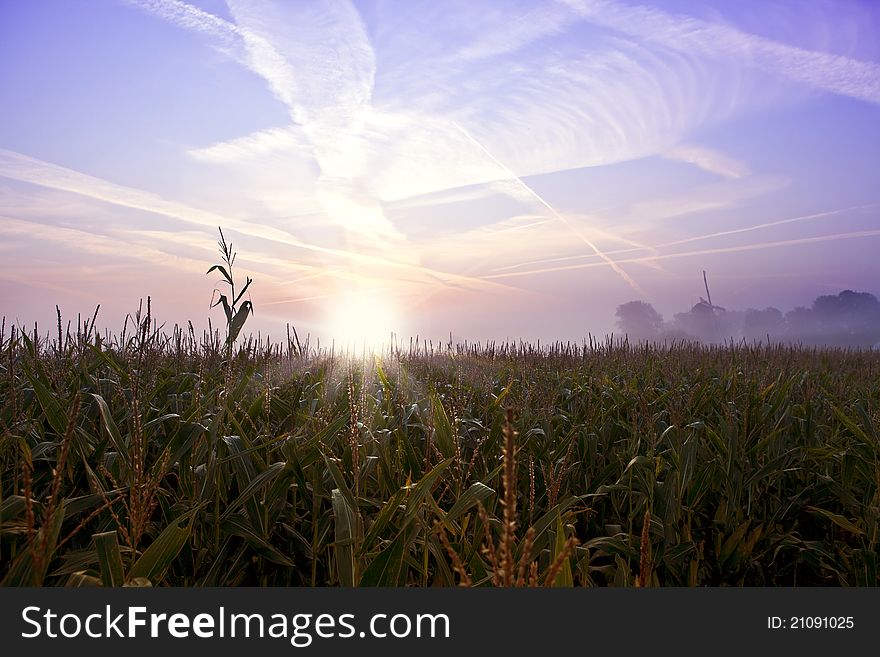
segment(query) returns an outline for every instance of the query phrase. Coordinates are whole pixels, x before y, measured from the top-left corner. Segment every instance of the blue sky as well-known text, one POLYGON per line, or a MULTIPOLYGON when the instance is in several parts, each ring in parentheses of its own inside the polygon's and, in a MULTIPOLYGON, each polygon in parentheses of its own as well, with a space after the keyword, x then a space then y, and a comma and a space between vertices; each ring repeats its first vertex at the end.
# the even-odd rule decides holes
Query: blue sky
POLYGON ((612 329, 616 304, 646 299, 668 317, 692 305, 702 291, 701 270, 708 269, 714 301, 734 308, 807 305, 815 296, 848 288, 878 292, 880 231, 880 5, 868 1, 642 2, 571 0, 552 2, 294 2, 141 0, 80 2, 0 2, 0 237, 0 314, 18 322, 52 325, 56 303, 68 316, 101 305, 104 324, 115 327, 149 294, 162 321, 204 325, 215 280, 203 274, 214 261, 218 223, 237 247, 240 274, 253 276, 254 328, 281 336, 288 321, 323 339, 378 339, 390 332, 471 338, 572 339, 612 329))

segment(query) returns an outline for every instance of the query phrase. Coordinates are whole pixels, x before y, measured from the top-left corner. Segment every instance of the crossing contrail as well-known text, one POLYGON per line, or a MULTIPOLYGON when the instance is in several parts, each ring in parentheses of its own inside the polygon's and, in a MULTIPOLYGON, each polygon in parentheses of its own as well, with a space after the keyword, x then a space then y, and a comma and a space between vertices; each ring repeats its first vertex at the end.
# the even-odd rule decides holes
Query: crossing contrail
MULTIPOLYGON (((659 249, 700 241, 760 230, 788 224, 797 223, 834 216, 847 212, 862 210, 877 207, 876 203, 848 207, 773 221, 740 228, 700 235, 658 244, 651 246, 630 242, 633 248, 625 248, 606 251, 606 255, 618 255, 650 250, 658 257, 660 257, 659 249)), ((585 259, 594 257, 595 254, 582 254, 576 255, 527 261, 496 268, 491 271, 495 272, 505 272, 523 267, 585 259)), ((632 260, 628 258, 623 262, 631 262, 632 260)))
POLYGON ((452 124, 470 141, 476 146, 494 163, 502 170, 509 179, 515 182, 539 203, 548 210, 550 214, 564 225, 584 243, 634 290, 644 297, 648 296, 644 289, 625 271, 612 259, 599 249, 594 242, 580 232, 578 228, 511 170, 498 160, 494 155, 459 124, 453 120, 452 124))
MULTIPOLYGON (((660 260, 667 260, 688 257, 729 253, 747 252, 749 251, 850 239, 880 237, 880 230, 875 229, 792 239, 787 240, 771 241, 735 246, 713 248, 643 257, 627 258, 622 262, 631 263, 642 263, 653 259, 660 260)), ((489 279, 499 279, 533 275, 545 273, 585 269, 604 266, 601 262, 593 262, 568 265, 489 275, 483 277, 489 279)))

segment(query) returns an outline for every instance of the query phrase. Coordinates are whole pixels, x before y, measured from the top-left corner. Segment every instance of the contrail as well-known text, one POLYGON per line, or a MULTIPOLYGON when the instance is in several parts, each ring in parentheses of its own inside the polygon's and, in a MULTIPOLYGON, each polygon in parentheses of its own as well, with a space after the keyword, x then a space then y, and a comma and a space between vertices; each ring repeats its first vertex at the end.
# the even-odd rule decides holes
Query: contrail
MULTIPOLYGON (((635 248, 618 249, 606 251, 606 255, 616 255, 647 250, 654 251, 659 258, 658 249, 721 237, 738 234, 794 223, 834 216, 846 212, 868 209, 877 206, 877 204, 866 204, 800 216, 734 229, 691 237, 658 244, 653 247, 630 242, 635 248)), ((494 272, 503 272, 526 266, 568 261, 594 257, 594 253, 528 261, 493 269, 494 272)))
MULTIPOLYGON (((593 231, 610 240, 626 243, 630 248, 621 248, 606 250, 602 253, 608 256, 638 252, 650 252, 656 255, 660 254, 659 249, 669 244, 651 245, 645 244, 599 229, 593 228, 593 231)), ((523 267, 559 262, 572 261, 597 257, 596 253, 589 253, 567 256, 562 256, 525 261, 519 263, 492 268, 491 272, 501 272, 513 270, 523 267)), ((534 224, 498 230, 497 233, 532 227, 551 221, 551 218, 534 224)), ((665 272, 661 265, 645 261, 645 266, 651 266, 659 271, 665 272)), ((692 239, 704 239, 706 236, 692 239)))
POLYGON ((710 234, 683 239, 658 245, 659 248, 678 245, 708 239, 759 230, 787 224, 803 222, 808 220, 824 218, 837 215, 846 212, 862 210, 876 206, 878 204, 866 204, 864 205, 854 206, 828 211, 779 220, 750 226, 742 228, 718 232, 710 234))
POLYGON ((502 163, 478 141, 456 122, 452 121, 453 125, 470 141, 476 146, 493 162, 502 170, 509 179, 514 181, 550 212, 552 216, 561 222, 619 275, 631 288, 644 297, 648 296, 644 289, 626 272, 613 260, 602 252, 591 240, 580 232, 577 227, 573 224, 519 177, 502 163))
POLYGON ((127 207, 165 216, 194 225, 213 228, 222 224, 240 233, 284 245, 330 256, 422 274, 445 284, 458 283, 483 288, 494 284, 481 278, 466 276, 352 250, 323 246, 303 241, 278 228, 223 216, 173 201, 168 201, 158 195, 136 188, 120 185, 20 153, 0 148, 0 176, 84 196, 123 207, 127 207))
MULTIPOLYGON (((285 299, 266 302, 262 302, 260 306, 265 306, 300 303, 309 301, 333 298, 348 294, 348 292, 344 291, 343 292, 339 292, 296 298, 285 299)), ((384 287, 378 287, 360 291, 359 294, 371 294, 379 292, 386 292, 390 290, 390 288, 384 287)))
MULTIPOLYGON (((774 241, 728 247, 723 247, 676 253, 625 259, 620 262, 626 263, 642 263, 653 259, 664 260, 697 256, 740 252, 840 240, 857 238, 880 237, 880 230, 867 230, 860 231, 778 241, 774 241)), ((592 268, 602 266, 606 263, 594 262, 545 268, 516 272, 511 272, 484 276, 484 278, 491 279, 507 278, 545 273, 592 268)))

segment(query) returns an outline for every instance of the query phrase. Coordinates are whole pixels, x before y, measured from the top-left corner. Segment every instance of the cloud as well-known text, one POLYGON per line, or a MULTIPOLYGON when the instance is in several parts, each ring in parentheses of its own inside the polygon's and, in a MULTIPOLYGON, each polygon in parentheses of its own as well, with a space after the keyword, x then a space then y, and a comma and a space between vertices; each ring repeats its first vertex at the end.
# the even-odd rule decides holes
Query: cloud
POLYGON ((548 201, 514 173, 508 169, 490 152, 486 148, 459 126, 457 126, 474 144, 482 150, 486 157, 495 163, 503 173, 506 180, 515 183, 531 200, 535 202, 553 218, 557 220, 568 229, 571 234, 586 245, 635 291, 645 296, 643 288, 622 268, 611 258, 605 254, 589 236, 582 231, 564 215, 551 205, 548 201))
POLYGON ((370 100, 375 72, 374 55, 365 29, 357 11, 350 2, 339 0, 303 3, 269 2, 256 3, 230 0, 228 4, 238 27, 246 37, 244 43, 250 68, 265 79, 275 94, 290 108, 294 120, 307 126, 314 123, 337 122, 344 124, 355 118, 358 110, 370 100))
POLYGON ((649 7, 623 4, 609 0, 560 0, 590 22, 619 31, 624 34, 680 51, 716 57, 723 56, 741 59, 751 65, 828 92, 839 94, 880 105, 880 65, 829 53, 803 49, 741 31, 731 26, 673 14, 649 7))
POLYGON ((617 208, 615 214, 621 225, 627 225, 633 228, 646 228, 657 225, 658 221, 735 207, 749 200, 784 188, 791 183, 791 178, 779 175, 752 177, 701 185, 680 193, 644 200, 638 200, 622 207, 617 208))
MULTIPOLYGON (((239 60, 265 79, 271 91, 289 107, 301 130, 282 136, 287 127, 275 128, 276 150, 308 152, 328 178, 368 176, 354 185, 385 202, 491 181, 492 169, 480 165, 480 154, 465 150, 452 122, 463 126, 520 177, 609 163, 688 148, 688 160, 727 176, 740 175, 742 166, 688 146, 676 148, 691 131, 707 123, 721 121, 743 107, 777 97, 779 92, 754 77, 754 69, 770 71, 824 90, 876 101, 880 67, 874 63, 789 46, 721 24, 603 0, 561 2, 540 7, 511 3, 500 9, 456 1, 437 5, 416 1, 376 8, 381 19, 372 41, 356 9, 348 2, 278 3, 231 2, 235 24, 173 0, 152 0, 144 5, 152 12, 183 27, 240 41, 239 60), (554 40, 551 48, 536 49, 526 58, 514 58, 517 53, 546 38, 572 34, 586 24, 603 28, 582 38, 554 40)), ((265 153, 268 144, 259 135, 231 141, 226 151, 265 153)), ((388 236, 399 237, 389 225, 388 236)), ((210 148, 222 152, 223 143, 210 148)))
MULTIPOLYGON (((511 6, 505 5, 497 8, 486 4, 471 4, 471 16, 459 18, 475 26, 481 24, 488 28, 454 52, 450 59, 454 61, 465 61, 486 59, 515 52, 547 37, 560 34, 573 23, 576 17, 571 10, 562 5, 532 5, 522 13, 511 11, 511 6)), ((466 7, 458 7, 459 12, 468 12, 466 7)))
POLYGON ((231 0, 229 4, 237 24, 259 39, 245 42, 251 69, 265 78, 275 93, 291 109, 291 115, 301 126, 301 135, 308 141, 309 149, 320 172, 315 183, 315 194, 330 219, 346 230, 349 243, 356 248, 360 244, 386 251, 400 248, 406 239, 387 218, 378 200, 363 191, 362 179, 367 175, 366 146, 363 136, 365 117, 369 112, 375 74, 375 56, 364 26, 357 11, 350 3, 342 0, 299 4, 238 2, 231 0), (263 44, 270 44, 266 52, 263 44))
POLYGON ((652 49, 605 33, 537 51, 528 58, 511 59, 518 51, 546 37, 561 34, 578 16, 564 5, 550 5, 533 17, 534 6, 493 11, 453 2, 441 13, 422 3, 411 3, 384 17, 389 23, 371 44, 360 21, 342 4, 309 3, 308 8, 274 4, 232 4, 238 31, 255 37, 251 50, 270 49, 269 64, 253 52, 246 61, 249 68, 266 79, 271 90, 289 106, 302 125, 275 129, 194 152, 197 156, 228 160, 235 154, 277 152, 309 154, 327 177, 357 180, 357 186, 385 202, 493 181, 499 173, 478 150, 471 147, 454 126, 461 125, 519 177, 609 163, 650 155, 672 147, 693 127, 728 115, 742 102, 744 89, 735 63, 708 70, 692 57, 663 49, 652 49), (278 58, 297 68, 296 80, 287 75, 278 58), (712 85, 713 80, 724 78, 725 85, 712 85))
POLYGON ((676 146, 662 153, 663 158, 675 161, 680 161, 692 164, 711 173, 724 177, 734 179, 743 177, 749 174, 749 169, 745 164, 714 150, 697 145, 684 143, 676 146))
POLYGON ((363 127, 363 115, 371 99, 375 66, 374 55, 365 29, 356 9, 344 0, 303 3, 279 3, 228 2, 235 24, 175 0, 151 0, 138 6, 183 28, 216 36, 236 47, 236 59, 263 78, 272 92, 288 109, 299 129, 279 128, 194 151, 194 157, 216 161, 228 161, 243 155, 249 157, 272 150, 307 151, 320 171, 315 183, 316 195, 328 216, 347 231, 353 246, 363 243, 372 249, 388 251, 403 242, 403 236, 385 216, 379 203, 359 193, 358 179, 366 174, 364 150, 360 134, 363 127))
POLYGON ((266 81, 267 89, 288 108, 291 122, 189 151, 197 161, 238 171, 280 169, 278 198, 261 191, 273 212, 289 211, 287 175, 317 201, 329 225, 340 230, 342 249, 313 244, 301 247, 335 259, 351 273, 367 271, 373 282, 384 274, 381 259, 397 259, 398 273, 435 285, 434 276, 453 286, 452 276, 421 265, 426 262, 470 273, 491 264, 499 267, 543 255, 569 258, 573 246, 582 243, 632 285, 638 285, 619 264, 630 262, 653 266, 672 256, 631 237, 649 222, 729 207, 787 184, 787 179, 753 177, 744 162, 690 141, 697 130, 786 97, 797 84, 874 103, 880 102, 878 64, 785 44, 723 24, 605 0, 570 0, 540 7, 512 2, 499 9, 462 2, 412 2, 371 5, 369 26, 350 1, 296 3, 230 1, 233 23, 173 0, 153 0, 142 5, 165 20, 213 38, 238 61, 266 81), (726 180, 671 197, 626 203, 610 221, 609 211, 576 217, 557 210, 551 194, 537 194, 528 176, 617 163, 653 155, 690 163, 726 180), (450 228, 442 240, 414 242, 391 220, 401 209, 501 194, 557 222, 491 227, 513 238, 507 250, 482 257, 473 244, 491 244, 491 234, 450 228), (615 254, 634 250, 644 256, 617 261, 615 254), (796 84, 779 85, 779 77, 796 84))
MULTIPOLYGON (((880 237, 880 230, 865 230, 839 233, 827 235, 763 242, 744 245, 710 248, 690 251, 621 259, 617 260, 617 264, 636 263, 646 263, 661 260, 667 260, 691 257, 729 253, 736 253, 834 241, 880 237)), ((606 262, 600 261, 528 270, 487 275, 486 279, 502 279, 514 277, 529 276, 546 273, 577 270, 608 266, 606 262)))
POLYGON ((657 246, 661 248, 721 237, 728 237, 732 235, 739 234, 781 226, 839 216, 844 213, 871 208, 877 208, 876 204, 870 205, 855 206, 783 219, 740 228, 721 231, 668 242, 657 246))
MULTIPOLYGON (((632 248, 607 250, 605 254, 614 256, 649 251, 656 255, 660 255, 660 250, 671 247, 685 244, 752 232, 785 225, 789 225, 834 217, 850 212, 877 208, 877 204, 855 206, 783 219, 739 228, 720 231, 655 244, 651 247, 633 242, 632 248)), ((536 265, 581 260, 592 260, 596 258, 596 253, 580 254, 526 261, 497 268, 493 272, 504 272, 525 267, 532 267, 536 265)), ((643 258, 638 262, 647 262, 643 258)))
POLYGON ((384 254, 380 256, 369 253, 308 243, 272 226, 233 218, 165 199, 153 193, 112 183, 92 176, 5 149, 0 149, 0 176, 58 190, 70 192, 112 204, 162 215, 194 225, 210 228, 212 233, 218 225, 274 244, 295 248, 343 262, 368 267, 375 272, 398 271, 421 279, 428 285, 447 284, 479 289, 502 289, 485 281, 458 274, 440 271, 408 262, 409 254, 401 254, 401 260, 396 260, 384 254))
POLYGON ((197 160, 214 164, 234 163, 243 160, 258 160, 267 156, 282 153, 310 153, 311 149, 308 141, 302 130, 295 126, 271 128, 201 148, 193 148, 188 151, 189 155, 197 160))
POLYGON ((153 14, 168 22, 189 30, 208 35, 223 42, 228 47, 238 46, 243 38, 243 34, 235 24, 180 0, 123 0, 128 4, 153 14))
POLYGON ((107 256, 129 258, 173 268, 188 271, 204 268, 204 262, 170 254, 164 251, 139 244, 135 249, 131 242, 78 229, 22 220, 7 216, 0 216, 0 233, 8 237, 16 237, 30 240, 47 241, 70 246, 78 251, 107 256))

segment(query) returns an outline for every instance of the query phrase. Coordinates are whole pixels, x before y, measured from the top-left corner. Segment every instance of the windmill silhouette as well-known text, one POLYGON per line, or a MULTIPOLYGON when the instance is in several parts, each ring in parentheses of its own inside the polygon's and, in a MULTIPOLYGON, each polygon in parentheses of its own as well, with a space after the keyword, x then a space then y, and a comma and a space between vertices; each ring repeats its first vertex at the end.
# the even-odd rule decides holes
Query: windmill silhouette
POLYGON ((691 308, 690 315, 697 321, 697 325, 703 328, 697 329, 698 333, 713 341, 718 338, 720 331, 718 313, 722 313, 727 312, 725 308, 713 304, 707 281, 707 275, 705 270, 703 270, 703 276, 706 293, 706 298, 700 297, 700 301, 691 308))
POLYGON ((708 310, 715 314, 716 311, 722 312, 726 312, 726 309, 720 306, 715 306, 712 302, 707 280, 707 274, 705 270, 702 271, 706 293, 706 299, 700 296, 700 305, 706 306, 708 310))

